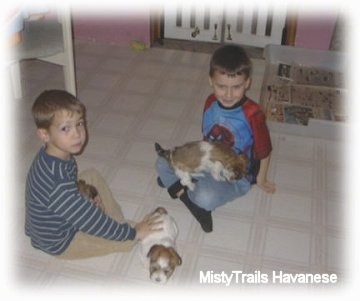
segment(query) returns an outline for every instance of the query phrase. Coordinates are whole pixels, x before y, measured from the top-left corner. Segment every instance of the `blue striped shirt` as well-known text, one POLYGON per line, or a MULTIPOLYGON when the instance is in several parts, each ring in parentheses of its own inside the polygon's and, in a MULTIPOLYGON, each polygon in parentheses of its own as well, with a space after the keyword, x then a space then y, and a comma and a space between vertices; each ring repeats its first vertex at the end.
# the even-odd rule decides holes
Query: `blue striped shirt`
POLYGON ((93 235, 107 239, 120 241, 133 240, 136 234, 136 230, 127 223, 121 224, 112 219, 90 202, 82 197, 79 192, 77 186, 77 166, 74 156, 69 160, 64 160, 48 155, 43 147, 36 156, 28 173, 25 193, 26 203, 25 233, 31 238, 31 242, 34 247, 42 250, 50 254, 61 254, 68 246, 77 231, 82 231, 88 234, 93 235))

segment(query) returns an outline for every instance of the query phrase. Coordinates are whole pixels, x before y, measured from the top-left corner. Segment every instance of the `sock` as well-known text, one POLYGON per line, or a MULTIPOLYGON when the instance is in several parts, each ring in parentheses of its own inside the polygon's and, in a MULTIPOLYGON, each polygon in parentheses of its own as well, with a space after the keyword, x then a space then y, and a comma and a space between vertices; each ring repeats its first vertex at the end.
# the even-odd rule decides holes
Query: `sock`
POLYGON ((157 177, 157 181, 158 185, 162 188, 165 188, 165 186, 162 182, 160 177, 157 177))
POLYGON ((174 199, 178 198, 178 194, 180 191, 185 189, 185 188, 180 182, 180 180, 177 181, 168 188, 168 192, 170 196, 174 199))
POLYGON ((212 232, 213 228, 213 223, 212 219, 211 212, 199 207, 190 200, 185 189, 184 193, 180 196, 180 199, 185 205, 200 224, 203 231, 207 233, 212 232))

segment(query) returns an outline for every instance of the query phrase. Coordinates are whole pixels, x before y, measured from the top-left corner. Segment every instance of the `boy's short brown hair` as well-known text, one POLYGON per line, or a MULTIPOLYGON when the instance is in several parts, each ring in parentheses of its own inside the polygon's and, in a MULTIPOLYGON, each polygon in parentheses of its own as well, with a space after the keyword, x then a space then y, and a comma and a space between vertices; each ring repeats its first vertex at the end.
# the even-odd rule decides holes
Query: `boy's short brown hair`
POLYGON ((77 112, 83 116, 85 116, 85 106, 74 96, 66 91, 62 90, 46 90, 39 95, 36 99, 32 107, 32 114, 37 128, 41 128, 48 129, 53 121, 54 116, 56 112, 65 110, 71 113, 77 112))
POLYGON ((251 61, 244 49, 240 46, 236 45, 225 45, 217 49, 216 49, 212 56, 210 63, 210 69, 209 74, 211 78, 215 72, 219 72, 222 74, 226 74, 229 76, 243 75, 247 78, 249 78, 251 74, 252 66, 251 61))

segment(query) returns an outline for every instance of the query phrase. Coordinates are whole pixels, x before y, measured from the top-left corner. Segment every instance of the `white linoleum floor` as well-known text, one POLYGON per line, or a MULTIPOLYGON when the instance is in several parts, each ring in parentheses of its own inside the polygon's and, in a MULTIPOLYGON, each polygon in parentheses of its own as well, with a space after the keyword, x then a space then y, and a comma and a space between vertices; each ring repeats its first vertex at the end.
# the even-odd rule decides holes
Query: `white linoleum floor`
MULTIPOLYGON (((87 106, 90 141, 83 155, 77 159, 80 171, 93 166, 104 175, 127 218, 137 221, 154 208, 160 205, 165 207, 175 218, 179 226, 180 234, 177 243, 183 262, 167 285, 183 290, 197 289, 203 291, 226 286, 200 284, 200 271, 253 273, 259 271, 270 275, 274 270, 289 273, 336 273, 340 280, 347 274, 343 260, 346 226, 342 217, 348 204, 341 185, 343 142, 303 137, 272 132, 273 151, 269 174, 269 179, 277 183, 276 194, 268 195, 255 188, 246 196, 218 209, 213 213, 214 232, 205 234, 180 201, 172 200, 156 183, 154 140, 170 146, 201 138, 201 118, 203 102, 211 91, 207 77, 210 54, 168 49, 153 48, 142 52, 135 52, 123 47, 75 42, 75 50, 78 96, 87 106)), ((151 283, 135 252, 109 255, 101 258, 73 261, 61 261, 32 248, 28 239, 24 234, 24 199, 23 195, 26 173, 40 145, 36 138, 30 111, 33 100, 44 88, 64 88, 61 68, 39 61, 26 61, 21 64, 24 90, 24 98, 15 102, 19 140, 16 154, 19 170, 16 179, 18 196, 15 200, 15 218, 10 222, 16 236, 13 274, 19 284, 37 289, 78 288, 100 290, 111 288, 119 292, 142 293, 144 286, 154 292, 161 292, 166 288, 151 283)), ((248 96, 258 101, 264 68, 264 61, 256 59, 254 65, 253 84, 248 96)), ((244 287, 250 285, 232 282, 232 289, 241 293, 244 287)))

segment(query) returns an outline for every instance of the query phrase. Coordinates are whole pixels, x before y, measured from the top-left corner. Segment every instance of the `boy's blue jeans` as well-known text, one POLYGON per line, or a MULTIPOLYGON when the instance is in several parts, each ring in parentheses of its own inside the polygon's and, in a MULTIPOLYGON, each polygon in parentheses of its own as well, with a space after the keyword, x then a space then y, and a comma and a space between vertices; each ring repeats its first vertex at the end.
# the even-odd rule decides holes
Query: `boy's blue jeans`
MULTIPOLYGON (((211 175, 206 173, 204 176, 194 178, 196 182, 194 191, 187 190, 189 199, 198 206, 208 211, 212 211, 216 208, 225 204, 226 203, 244 195, 250 190, 250 182, 244 177, 237 182, 219 181, 215 180, 211 175)), ((179 179, 167 162, 163 157, 159 157, 156 162, 156 170, 162 182, 167 189, 179 180, 179 179)))

